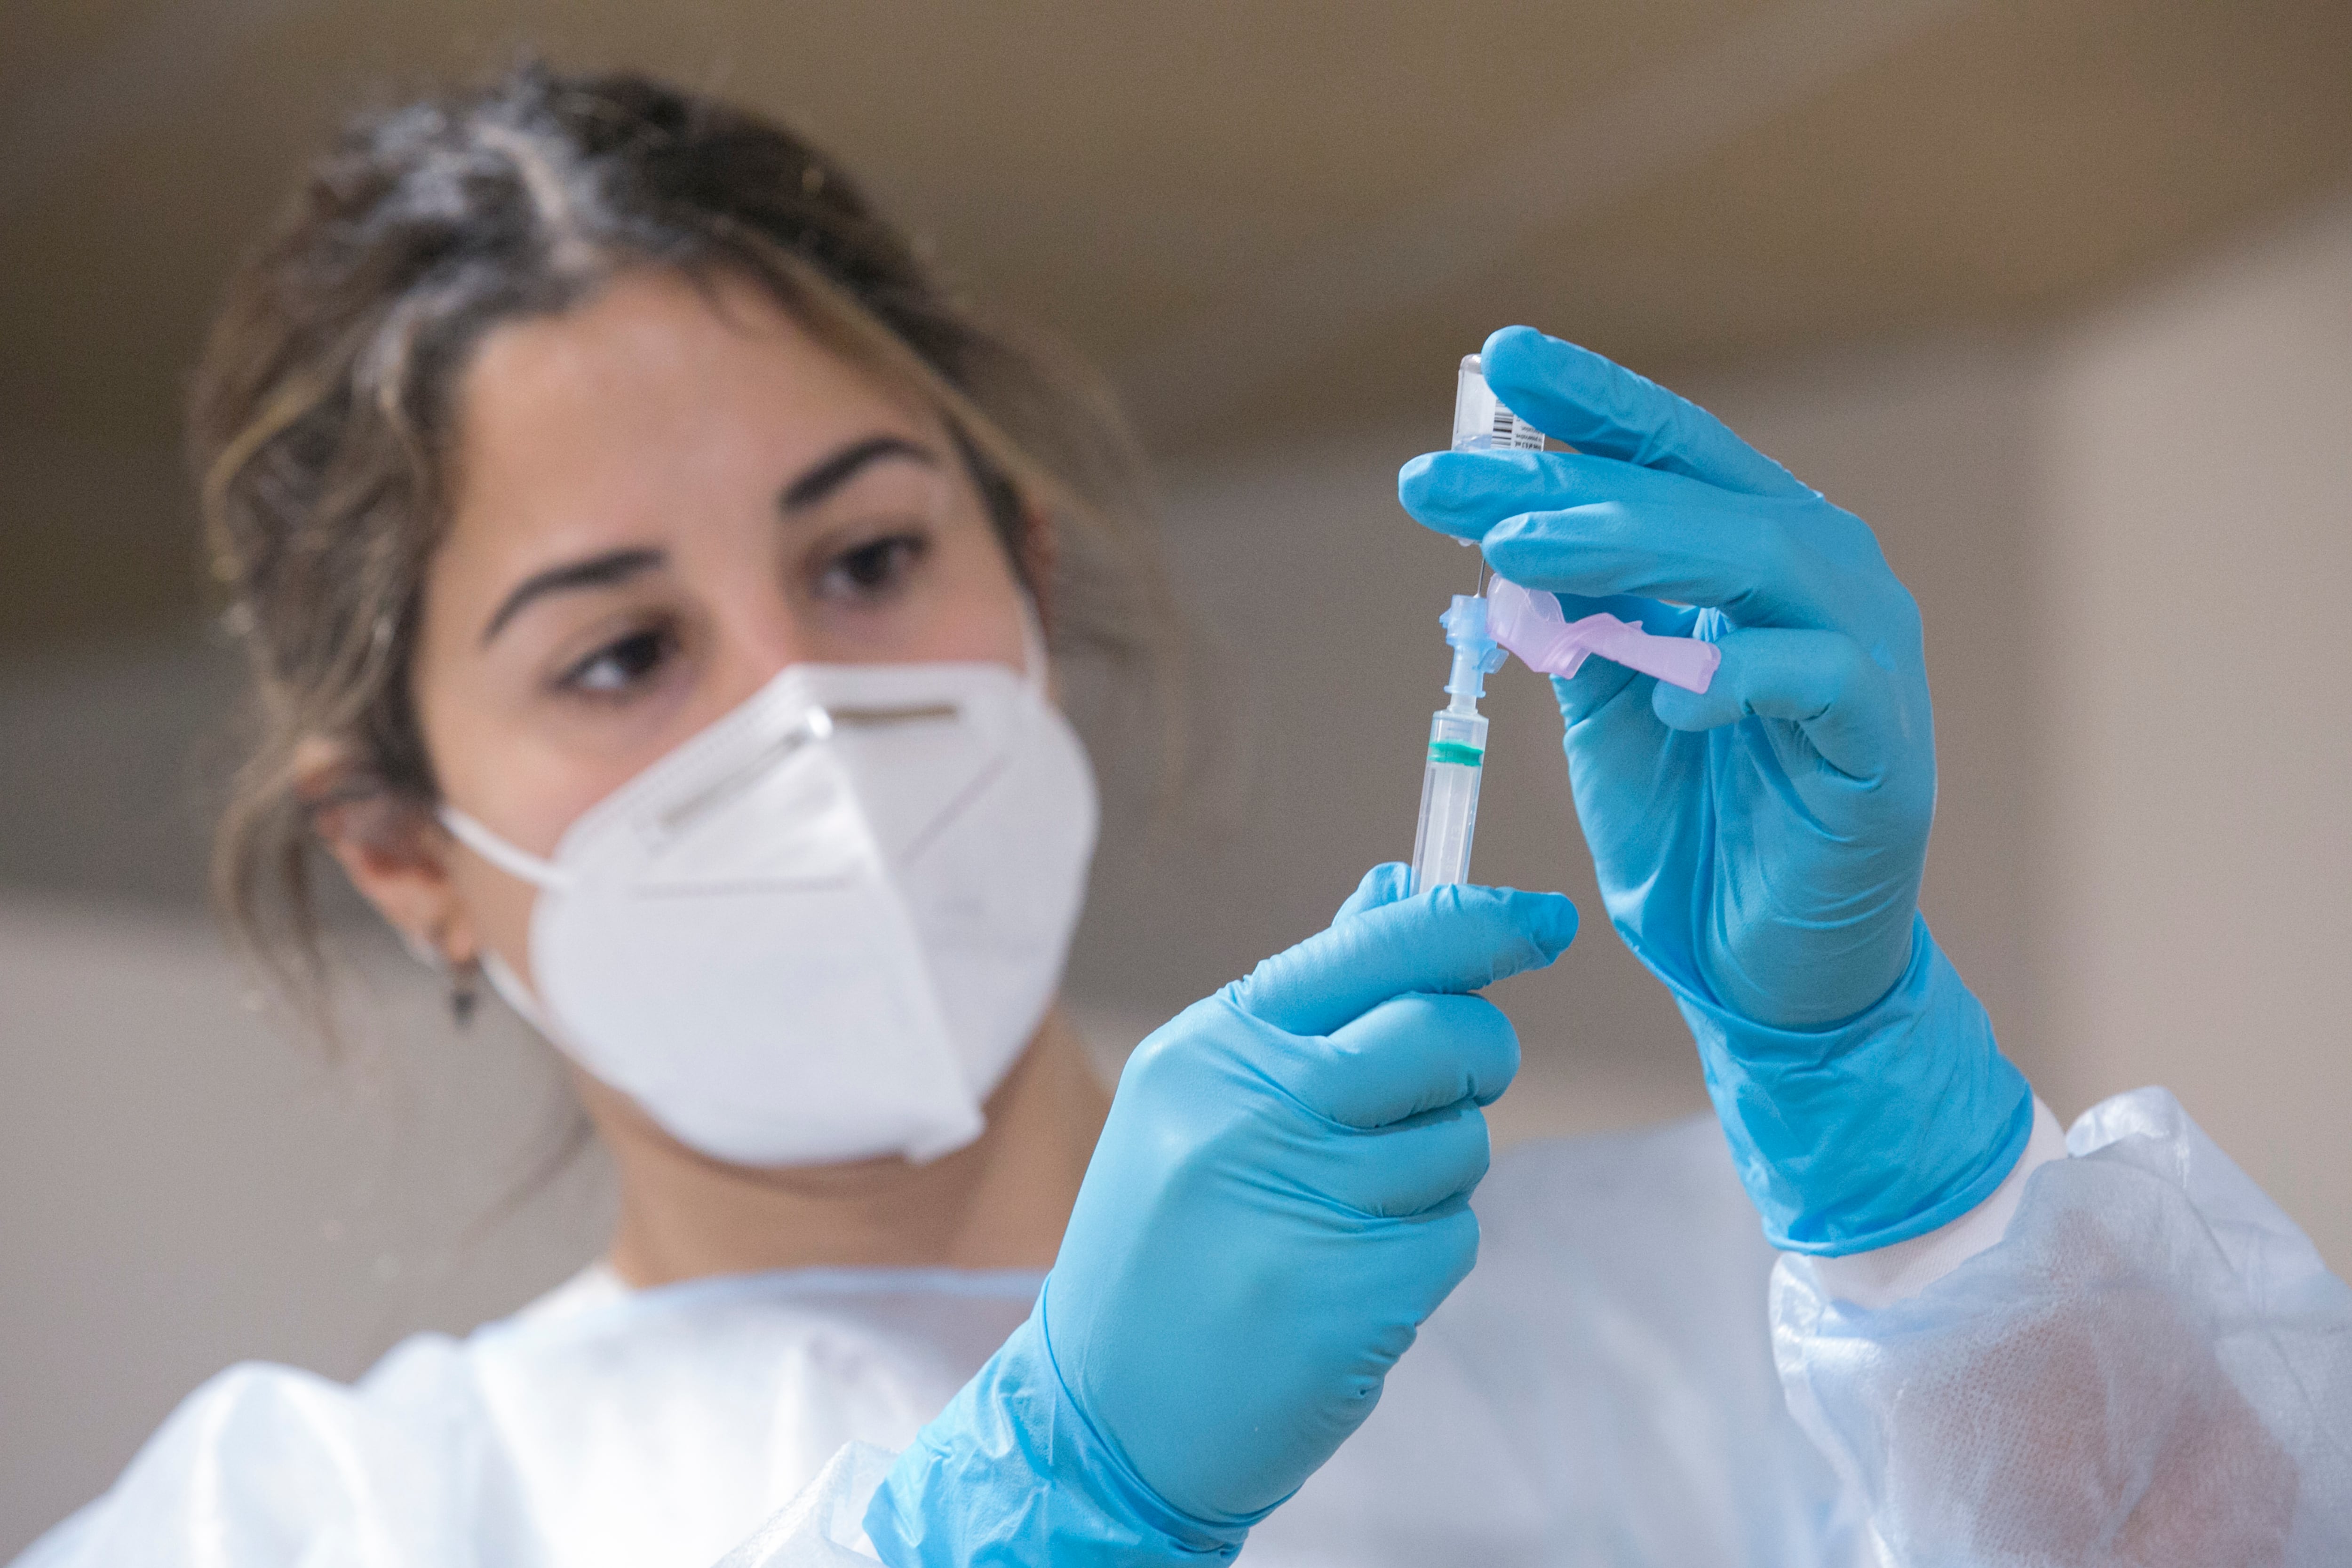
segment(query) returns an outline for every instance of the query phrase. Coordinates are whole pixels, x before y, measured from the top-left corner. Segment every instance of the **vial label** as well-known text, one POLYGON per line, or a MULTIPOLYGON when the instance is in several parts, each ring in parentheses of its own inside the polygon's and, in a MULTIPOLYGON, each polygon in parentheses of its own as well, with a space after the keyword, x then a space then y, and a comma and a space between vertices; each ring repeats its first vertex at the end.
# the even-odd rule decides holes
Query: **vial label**
POLYGON ((1499 449, 1542 450, 1545 437, 1496 401, 1491 437, 1491 447, 1499 449))

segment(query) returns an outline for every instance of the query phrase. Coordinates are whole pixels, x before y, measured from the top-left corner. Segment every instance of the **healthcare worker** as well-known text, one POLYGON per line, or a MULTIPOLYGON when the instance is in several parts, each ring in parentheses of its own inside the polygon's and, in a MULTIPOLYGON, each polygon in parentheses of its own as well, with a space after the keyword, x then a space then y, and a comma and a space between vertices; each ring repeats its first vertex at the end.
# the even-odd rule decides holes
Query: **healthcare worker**
POLYGON ((945 293, 835 168, 774 126, 645 80, 519 71, 484 89, 363 121, 316 168, 285 223, 237 278, 197 379, 193 439, 216 553, 254 661, 259 744, 223 835, 227 890, 301 977, 310 846, 319 845, 464 999, 478 974, 560 1049, 620 1174, 621 1214, 608 1258, 550 1297, 465 1338, 417 1336, 352 1387, 278 1366, 233 1368, 189 1396, 117 1482, 22 1560, 40 1567, 896 1563, 2352 1563, 2352 1291, 2160 1089, 2121 1095, 2060 1133, 1916 911, 1936 780, 1918 614, 1864 526, 1686 402, 1576 347, 1514 328, 1484 347, 1495 391, 1571 452, 1437 454, 1404 469, 1404 505, 1522 584, 1720 646, 1721 670, 1700 697, 1594 659, 1559 689, 1573 793, 1614 928, 1675 996, 1705 1061, 1715 1120, 1521 1150, 1489 1173, 1482 1108, 1509 1083, 1518 1046, 1479 987, 1557 957, 1576 926, 1560 897, 1465 887, 1406 898, 1397 868, 1375 868, 1325 930, 1177 1016, 1141 1045, 1107 1102, 1054 1005, 1096 826, 1089 769, 1055 703, 1055 656, 1135 640, 1155 601, 1118 518, 1123 450, 1096 403, 945 293))

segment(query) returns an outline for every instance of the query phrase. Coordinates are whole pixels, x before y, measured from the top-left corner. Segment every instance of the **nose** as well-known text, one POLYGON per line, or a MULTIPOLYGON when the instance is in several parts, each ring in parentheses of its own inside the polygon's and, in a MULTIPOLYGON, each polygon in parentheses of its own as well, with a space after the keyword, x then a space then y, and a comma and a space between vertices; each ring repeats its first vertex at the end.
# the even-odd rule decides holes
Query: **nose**
POLYGON ((772 580, 743 584, 719 606, 714 621, 709 680, 710 694, 723 712, 762 689, 790 665, 828 661, 840 656, 829 645, 823 628, 772 580))

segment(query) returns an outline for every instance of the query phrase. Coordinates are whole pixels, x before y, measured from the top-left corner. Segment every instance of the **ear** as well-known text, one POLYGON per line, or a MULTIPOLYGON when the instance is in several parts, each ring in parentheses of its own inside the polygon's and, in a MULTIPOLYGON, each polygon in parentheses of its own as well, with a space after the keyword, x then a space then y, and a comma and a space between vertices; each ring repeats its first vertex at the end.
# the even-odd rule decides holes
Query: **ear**
POLYGON ((479 953, 472 921, 447 871, 454 841, 423 804, 387 788, 351 761, 345 749, 315 738, 302 742, 296 753, 297 794, 308 812, 310 826, 355 888, 420 957, 434 957, 452 970, 472 964, 479 953))

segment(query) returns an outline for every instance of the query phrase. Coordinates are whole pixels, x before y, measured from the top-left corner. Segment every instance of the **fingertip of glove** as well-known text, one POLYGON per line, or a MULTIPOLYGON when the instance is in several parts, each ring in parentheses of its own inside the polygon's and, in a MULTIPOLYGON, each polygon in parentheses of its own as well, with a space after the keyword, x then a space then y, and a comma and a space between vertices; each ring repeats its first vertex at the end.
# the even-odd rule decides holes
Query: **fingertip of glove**
POLYGON ((1388 862, 1375 866, 1365 874, 1355 889, 1342 903, 1334 917, 1335 921, 1401 900, 1409 895, 1411 874, 1409 867, 1398 862, 1388 862))
POLYGON ((1454 532, 1451 512, 1457 504, 1456 487, 1448 475, 1442 460, 1450 454, 1424 453, 1412 458, 1399 468, 1398 497, 1401 506, 1418 522, 1441 531, 1454 532))
POLYGON ((1527 363, 1530 357, 1540 355, 1551 345, 1561 342, 1530 326, 1514 323, 1492 331, 1482 345, 1480 357, 1482 371, 1491 385, 1496 374, 1527 363))
POLYGON ((1554 892, 1513 892, 1514 899, 1525 900, 1527 926, 1531 938, 1544 953, 1548 963, 1571 946, 1580 927, 1580 915, 1575 904, 1564 894, 1554 892))
POLYGON ((1437 889, 1435 897, 1451 900, 1465 910, 1484 904, 1506 925, 1527 939, 1541 956, 1541 964, 1550 963, 1573 942, 1580 920, 1575 904, 1563 893, 1463 884, 1437 889))
POLYGON ((1539 393, 1558 386, 1566 378, 1589 374, 1594 366, 1610 363, 1583 347, 1522 324, 1501 328, 1488 336, 1481 351, 1482 369, 1488 384, 1509 406, 1511 391, 1539 393))
POLYGON ((1478 542, 1500 521, 1523 511, 1550 493, 1543 453, 1499 450, 1426 453, 1411 459, 1400 469, 1398 490, 1400 505, 1422 525, 1465 541, 1478 542))

